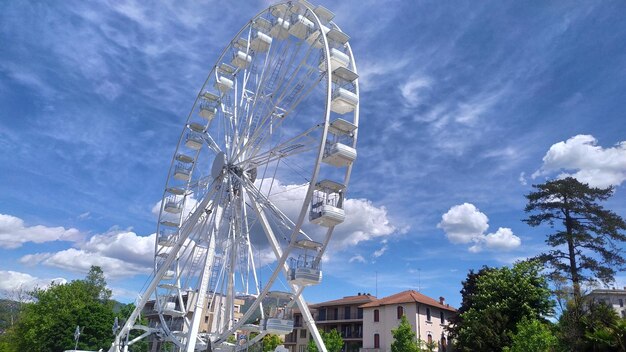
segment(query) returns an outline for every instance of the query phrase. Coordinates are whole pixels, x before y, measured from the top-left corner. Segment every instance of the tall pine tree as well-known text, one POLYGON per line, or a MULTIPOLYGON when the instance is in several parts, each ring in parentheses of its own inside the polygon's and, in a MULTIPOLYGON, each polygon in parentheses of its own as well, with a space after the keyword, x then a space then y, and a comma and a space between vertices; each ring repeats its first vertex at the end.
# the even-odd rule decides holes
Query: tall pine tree
POLYGON ((525 196, 529 201, 524 211, 531 214, 524 221, 534 227, 546 223, 557 230, 547 236, 546 243, 553 248, 538 258, 551 266, 553 278, 567 278, 572 284, 575 298, 581 298, 581 283, 598 280, 605 284, 613 281, 616 270, 621 270, 626 262, 623 257, 620 242, 626 241, 626 235, 620 231, 626 230, 626 222, 615 213, 602 207, 598 202, 607 200, 613 193, 613 187, 603 188, 594 188, 571 177, 551 181, 541 184, 532 186, 537 190, 525 196))

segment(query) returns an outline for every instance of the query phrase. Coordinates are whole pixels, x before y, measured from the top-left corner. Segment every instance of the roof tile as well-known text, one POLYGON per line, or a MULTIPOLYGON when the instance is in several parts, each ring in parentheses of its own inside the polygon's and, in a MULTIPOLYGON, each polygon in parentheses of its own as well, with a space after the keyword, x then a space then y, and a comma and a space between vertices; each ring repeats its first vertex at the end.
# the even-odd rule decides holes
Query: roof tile
POLYGON ((447 304, 442 304, 438 301, 413 290, 408 290, 402 292, 366 303, 360 306, 360 308, 366 308, 375 307, 394 304, 405 303, 409 303, 416 302, 439 308, 451 311, 456 311, 455 307, 452 307, 447 304))

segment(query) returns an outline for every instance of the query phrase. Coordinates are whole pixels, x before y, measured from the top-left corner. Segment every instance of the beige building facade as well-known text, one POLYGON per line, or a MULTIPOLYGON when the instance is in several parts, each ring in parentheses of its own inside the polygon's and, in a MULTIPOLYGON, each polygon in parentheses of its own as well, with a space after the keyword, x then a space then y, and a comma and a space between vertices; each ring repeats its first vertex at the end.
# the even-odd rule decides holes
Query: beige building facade
MULTIPOLYGON (((343 352, 358 352, 362 346, 363 326, 363 310, 359 307, 363 304, 375 301, 377 297, 364 293, 358 293, 357 295, 344 297, 340 299, 328 301, 310 305, 309 308, 313 316, 319 331, 329 332, 334 329, 338 331, 344 340, 343 352)), ((303 322, 301 314, 297 311, 294 315, 294 331, 286 335, 284 345, 291 352, 305 352, 311 336, 306 326, 303 322)))
POLYGON ((397 328, 403 315, 407 318, 419 340, 426 342, 434 342, 437 346, 436 351, 443 352, 451 351, 447 332, 444 328, 449 324, 449 320, 457 311, 448 305, 441 296, 439 301, 412 290, 407 290, 360 306, 363 310, 363 346, 359 351, 364 352, 390 352, 393 339, 391 330, 397 328))
POLYGON ((587 295, 591 299, 595 302, 605 303, 612 307, 621 318, 626 318, 626 286, 625 289, 596 289, 587 295))

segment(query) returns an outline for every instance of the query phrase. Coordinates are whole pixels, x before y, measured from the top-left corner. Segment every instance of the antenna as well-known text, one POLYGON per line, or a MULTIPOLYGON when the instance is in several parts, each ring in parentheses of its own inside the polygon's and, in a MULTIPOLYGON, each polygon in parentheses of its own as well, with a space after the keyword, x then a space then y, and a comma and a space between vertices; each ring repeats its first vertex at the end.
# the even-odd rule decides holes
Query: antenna
POLYGON ((418 270, 418 292, 421 292, 421 270, 420 268, 416 269, 418 270))
POLYGON ((376 274, 375 279, 376 277, 375 284, 375 296, 378 297, 378 273, 376 270, 376 274))

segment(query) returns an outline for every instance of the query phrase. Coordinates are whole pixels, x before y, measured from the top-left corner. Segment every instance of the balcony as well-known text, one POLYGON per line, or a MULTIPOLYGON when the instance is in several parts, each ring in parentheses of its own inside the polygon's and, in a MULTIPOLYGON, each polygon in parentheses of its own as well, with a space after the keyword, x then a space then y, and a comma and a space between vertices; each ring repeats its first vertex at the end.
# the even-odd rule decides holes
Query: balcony
POLYGON ((321 315, 317 317, 316 322, 324 322, 348 320, 362 320, 363 316, 362 312, 352 312, 349 314, 344 314, 346 313, 340 311, 337 315, 333 312, 329 312, 324 316, 321 315))
POLYGON ((293 344, 297 343, 297 334, 295 333, 291 333, 286 335, 284 340, 284 344, 293 344))
POLYGON ((362 339, 363 337, 362 331, 341 331, 341 337, 344 339, 362 339))

